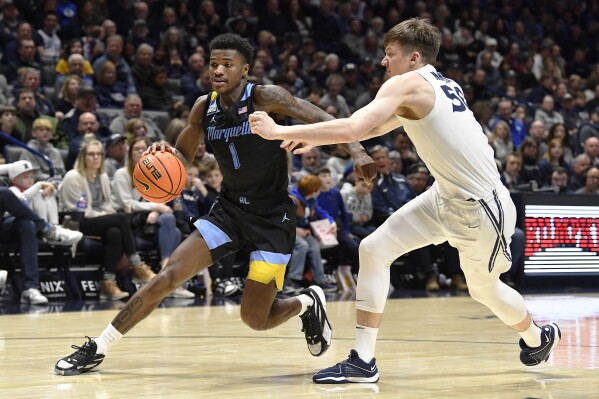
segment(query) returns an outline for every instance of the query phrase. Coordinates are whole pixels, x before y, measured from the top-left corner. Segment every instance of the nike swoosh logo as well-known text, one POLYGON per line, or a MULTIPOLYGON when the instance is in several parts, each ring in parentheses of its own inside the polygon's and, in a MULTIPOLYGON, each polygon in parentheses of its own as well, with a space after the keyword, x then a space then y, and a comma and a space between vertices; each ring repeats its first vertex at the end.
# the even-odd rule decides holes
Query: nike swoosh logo
POLYGON ((144 187, 144 192, 149 190, 150 188, 149 184, 147 184, 147 183, 140 180, 136 178, 136 181, 144 187))

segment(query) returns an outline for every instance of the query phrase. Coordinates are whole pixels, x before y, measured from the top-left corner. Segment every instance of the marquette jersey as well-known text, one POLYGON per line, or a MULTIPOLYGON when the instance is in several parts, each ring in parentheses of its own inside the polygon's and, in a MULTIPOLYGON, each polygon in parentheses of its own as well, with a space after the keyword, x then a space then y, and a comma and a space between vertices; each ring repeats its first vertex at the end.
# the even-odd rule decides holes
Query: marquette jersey
POLYGON ((428 65, 415 71, 426 79, 435 90, 435 103, 431 112, 425 117, 419 120, 412 120, 397 116, 416 148, 418 154, 423 160, 435 178, 441 196, 448 198, 465 199, 484 199, 497 187, 501 185, 500 178, 494 159, 494 154, 481 127, 467 106, 461 87, 453 81, 442 76, 434 67, 428 65))
POLYGON ((248 117, 254 111, 253 98, 254 84, 247 83, 237 102, 225 110, 221 108, 218 99, 218 93, 212 91, 208 96, 208 104, 202 122, 205 133, 205 140, 211 146, 223 176, 223 193, 233 195, 243 195, 249 197, 267 197, 287 191, 288 181, 286 151, 280 148, 281 141, 269 141, 251 133, 248 117))

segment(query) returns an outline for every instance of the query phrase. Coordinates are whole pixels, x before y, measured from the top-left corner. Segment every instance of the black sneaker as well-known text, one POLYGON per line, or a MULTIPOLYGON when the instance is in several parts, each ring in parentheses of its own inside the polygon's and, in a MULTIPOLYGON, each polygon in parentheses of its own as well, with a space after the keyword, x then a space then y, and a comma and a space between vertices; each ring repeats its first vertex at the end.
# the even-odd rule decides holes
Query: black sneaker
POLYGON ((356 383, 373 383, 378 382, 379 376, 375 358, 368 363, 362 360, 354 349, 352 349, 347 359, 342 362, 318 372, 313 376, 313 382, 320 384, 333 384, 356 383))
POLYGON ((325 353, 331 344, 332 338, 332 329, 326 314, 326 301, 324 293, 320 287, 314 285, 302 291, 302 293, 310 296, 314 301, 314 305, 310 306, 300 317, 303 325, 302 332, 304 332, 310 353, 314 356, 319 356, 325 353))
POLYGON ((56 363, 54 370, 56 374, 67 376, 78 375, 88 372, 99 365, 103 361, 105 356, 96 353, 97 347, 96 343, 88 337, 85 337, 89 340, 80 347, 72 344, 72 348, 77 350, 69 356, 63 358, 56 363))
POLYGON ((534 366, 547 361, 550 355, 561 339, 561 333, 559 328, 556 324, 552 323, 541 327, 541 345, 535 348, 531 348, 527 346, 523 339, 520 339, 519 343, 521 350, 520 355, 520 359, 523 364, 527 366, 534 366))

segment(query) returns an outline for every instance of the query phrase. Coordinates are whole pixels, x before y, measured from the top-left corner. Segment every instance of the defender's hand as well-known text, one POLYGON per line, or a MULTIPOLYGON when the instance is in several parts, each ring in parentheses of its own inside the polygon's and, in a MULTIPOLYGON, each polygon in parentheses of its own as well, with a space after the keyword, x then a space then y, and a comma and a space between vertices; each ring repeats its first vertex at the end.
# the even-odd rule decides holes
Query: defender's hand
POLYGON ((376 176, 377 172, 376 164, 373 159, 364 152, 362 152, 353 157, 354 165, 354 171, 358 177, 362 179, 368 183, 372 182, 376 176))
POLYGON ((252 133, 257 134, 263 138, 269 140, 275 140, 275 130, 277 125, 274 121, 266 112, 260 111, 256 111, 249 116, 249 121, 252 133))

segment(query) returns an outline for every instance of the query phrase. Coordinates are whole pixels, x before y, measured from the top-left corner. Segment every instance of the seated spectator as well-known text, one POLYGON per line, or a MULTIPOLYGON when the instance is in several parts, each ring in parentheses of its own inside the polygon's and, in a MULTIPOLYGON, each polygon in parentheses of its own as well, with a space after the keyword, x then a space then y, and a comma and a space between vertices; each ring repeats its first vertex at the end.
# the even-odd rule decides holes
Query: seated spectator
POLYGON ((163 67, 154 67, 150 76, 150 81, 151 85, 143 88, 139 93, 141 99, 145 105, 146 109, 166 111, 170 110, 174 103, 173 97, 173 93, 167 89, 167 70, 163 67))
POLYGON ((81 78, 77 75, 68 75, 63 81, 62 85, 57 93, 57 98, 55 102, 56 110, 64 114, 68 113, 71 109, 75 108, 75 104, 77 99, 78 93, 82 83, 81 78))
POLYGON ((144 115, 143 114, 143 104, 141 98, 135 94, 131 94, 127 96, 123 109, 123 113, 113 119, 110 124, 110 131, 118 133, 122 133, 126 132, 127 122, 133 118, 141 118, 145 122, 147 130, 147 136, 153 141, 159 141, 164 139, 164 134, 152 119, 144 115))
POLYGON ((599 194, 599 167, 592 166, 586 173, 585 178, 585 185, 579 189, 575 191, 575 194, 592 194, 596 195, 599 194))
POLYGON ((75 137, 79 136, 79 118, 84 113, 92 113, 95 117, 98 124, 98 128, 96 132, 101 140, 105 140, 110 136, 111 132, 108 126, 108 120, 106 116, 97 111, 96 104, 95 90, 89 86, 81 86, 78 92, 77 99, 75 103, 75 107, 65 114, 63 119, 60 123, 60 127, 69 141, 69 142, 75 137))
POLYGON ((73 169, 67 172, 62 183, 59 188, 60 203, 63 211, 81 214, 79 225, 79 230, 85 235, 97 236, 101 237, 104 249, 103 266, 103 274, 100 286, 100 295, 101 299, 119 300, 130 295, 120 290, 116 282, 116 269, 124 253, 132 266, 132 278, 134 283, 148 283, 155 275, 147 265, 143 263, 136 249, 134 237, 125 214, 117 213, 111 205, 111 190, 109 178, 104 172, 104 155, 102 142, 94 139, 84 141, 73 169))
POLYGON ((16 97, 17 121, 15 127, 16 132, 18 132, 20 140, 25 143, 32 139, 32 126, 34 121, 39 118, 43 118, 49 120, 52 126, 52 136, 54 141, 59 142, 62 135, 61 129, 59 128, 57 119, 49 115, 41 114, 36 108, 36 102, 34 92, 30 89, 22 88, 17 92, 16 97))
POLYGON ((127 122, 126 126, 125 137, 127 142, 130 143, 134 139, 138 137, 147 137, 147 129, 146 124, 144 120, 139 118, 132 118, 127 122))
POLYGON ((36 104, 36 108, 39 113, 47 115, 54 116, 59 119, 63 117, 63 113, 55 112, 55 108, 51 101, 44 95, 40 85, 41 78, 39 70, 28 67, 24 67, 18 70, 18 89, 25 88, 32 90, 35 96, 36 104))
POLYGON ((514 152, 507 155, 503 167, 503 171, 500 176, 502 182, 505 187, 511 192, 517 192, 521 190, 521 186, 529 183, 523 179, 520 174, 522 166, 522 156, 519 152, 514 152))
MULTIPOLYGON (((12 137, 18 140, 21 140, 21 133, 17 131, 15 127, 17 122, 16 108, 12 106, 6 105, 2 105, 0 108, 0 130, 7 135, 12 137)), ((6 144, 4 140, 0 140, 0 156, 3 156, 4 152, 4 147, 6 144)))
POLYGON ((586 181, 586 173, 591 166, 590 159, 587 155, 583 153, 575 157, 572 164, 572 172, 570 176, 569 184, 569 188, 571 191, 575 191, 579 189, 585 185, 586 181))
POLYGON ((520 150, 522 157, 522 168, 520 171, 520 177, 523 181, 531 183, 534 187, 541 187, 544 181, 544 178, 538 162, 539 157, 538 154, 538 144, 530 137, 526 137, 522 143, 520 150))
POLYGON ((551 175, 550 183, 544 187, 549 187, 554 189, 556 193, 563 194, 570 194, 574 192, 569 189, 569 170, 558 166, 552 170, 551 175))
POLYGON ((136 88, 131 73, 129 65, 123 56, 123 45, 124 43, 122 37, 118 35, 110 35, 106 41, 106 45, 105 54, 96 59, 93 64, 94 74, 98 75, 102 67, 106 61, 111 61, 116 65, 117 73, 117 82, 127 87, 127 93, 132 94, 136 93, 136 88))
POLYGON ((83 55, 83 47, 81 39, 77 38, 71 39, 63 46, 60 57, 56 65, 57 81, 63 76, 71 74, 75 74, 81 77, 85 81, 87 76, 89 80, 93 77, 94 71, 90 62, 84 58, 82 59, 78 57, 69 58, 73 54, 83 55), (69 59, 71 60, 71 64, 69 66, 69 59), (81 60, 83 61, 81 66, 81 60))
POLYGON ((502 163, 504 162, 506 156, 514 151, 514 145, 511 139, 511 135, 510 131, 509 126, 506 121, 499 121, 495 126, 492 134, 489 138, 492 144, 494 151, 494 155, 495 159, 502 163))
MULTIPOLYGON (((148 234, 143 234, 144 226, 157 226, 157 231, 151 235, 153 240, 157 239, 161 260, 160 264, 163 269, 176 248, 181 242, 181 232, 177 228, 173 208, 165 204, 152 203, 143 199, 133 184, 133 169, 151 143, 146 137, 137 137, 132 142, 129 149, 127 165, 115 172, 111 185, 112 191, 112 204, 116 210, 128 213, 131 220, 131 227, 134 233, 146 236, 148 234)), ((194 297, 194 294, 179 286, 170 296, 175 297, 187 298, 194 297)))
POLYGON ((350 228, 350 216, 345 206, 345 203, 339 190, 332 186, 331 174, 329 168, 323 168, 317 173, 322 183, 320 192, 317 198, 319 206, 327 212, 335 221, 337 227, 337 239, 339 243, 337 247, 338 265, 349 265, 353 271, 357 272, 359 268, 359 260, 358 243, 356 239, 352 236, 350 228))
POLYGON ((545 186, 551 184, 552 171, 558 167, 560 167, 568 171, 570 170, 570 165, 564 160, 564 150, 562 144, 562 140, 555 138, 550 141, 546 152, 543 157, 539 162, 539 167, 544 180, 543 185, 545 186))
POLYGON ((106 155, 104 165, 105 172, 111 180, 118 169, 120 169, 126 166, 127 155, 128 151, 125 136, 119 133, 113 133, 108 139, 105 144, 106 150, 106 155))
POLYGON ((137 49, 134 62, 131 68, 131 72, 137 91, 151 84, 150 77, 154 66, 152 62, 154 54, 154 49, 150 45, 143 43, 137 49))
POLYGON ((99 73, 96 77, 96 84, 94 87, 98 106, 104 108, 123 108, 127 94, 127 87, 122 82, 118 82, 116 74, 117 73, 115 64, 110 61, 106 61, 100 69, 99 73))
POLYGON ((307 259, 308 255, 311 261, 314 283, 322 288, 326 291, 336 291, 337 287, 329 284, 326 280, 321 255, 320 245, 317 240, 312 234, 309 223, 311 221, 327 219, 331 222, 333 232, 336 233, 336 227, 334 219, 323 209, 319 206, 316 199, 318 195, 322 184, 320 179, 316 176, 311 175, 302 177, 291 191, 290 196, 294 203, 296 208, 296 215, 297 221, 295 246, 293 250, 291 258, 288 264, 284 291, 288 292, 301 290, 301 280, 302 282, 307 259))
POLYGON ((44 181, 52 178, 53 181, 60 181, 66 171, 62 156, 60 152, 50 141, 52 137, 52 124, 48 119, 38 118, 33 122, 32 129, 32 134, 33 138, 27 142, 27 145, 45 155, 52 161, 52 167, 54 170, 54 175, 50 176, 50 168, 47 162, 40 157, 28 151, 21 152, 20 159, 30 162, 36 170, 34 176, 36 181, 44 181))
MULTIPOLYGON (((36 305, 48 304, 48 300, 39 290, 38 241, 38 233, 48 244, 69 246, 81 240, 80 233, 66 229, 59 225, 52 225, 37 215, 26 205, 8 188, 0 186, 0 239, 4 243, 17 240, 19 245, 21 273, 21 303, 36 305)), ((13 166, 9 165, 2 165, 0 171, 3 173, 13 166)))
POLYGON ((357 180, 353 186, 351 185, 347 188, 344 187, 341 191, 347 211, 351 215, 350 228, 351 233, 360 240, 371 234, 377 228, 372 222, 373 210, 371 192, 373 186, 362 180, 357 180))

